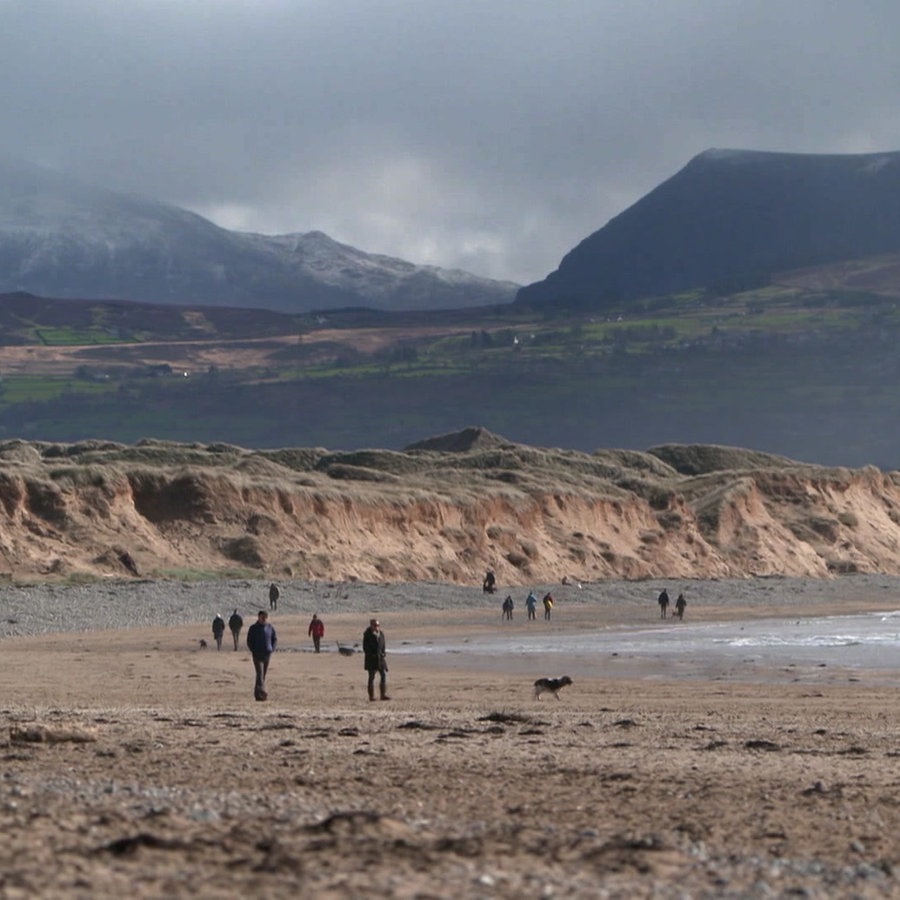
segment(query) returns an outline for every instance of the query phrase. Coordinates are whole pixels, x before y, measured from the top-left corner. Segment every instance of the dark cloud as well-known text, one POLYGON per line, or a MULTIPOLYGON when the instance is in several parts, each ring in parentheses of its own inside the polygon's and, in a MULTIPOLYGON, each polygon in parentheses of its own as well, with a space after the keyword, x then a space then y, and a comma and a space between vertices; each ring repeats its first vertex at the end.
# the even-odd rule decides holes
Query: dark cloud
POLYGON ((318 229, 363 249, 525 281, 545 275, 572 246, 708 146, 820 152, 859 152, 900 148, 900 118, 894 107, 900 80, 894 56, 900 5, 883 0, 848 3, 823 0, 681 0, 677 3, 609 0, 378 0, 190 0, 65 0, 0 0, 0 122, 4 152, 68 170, 88 179, 153 196, 199 211, 224 225, 272 233, 318 229))

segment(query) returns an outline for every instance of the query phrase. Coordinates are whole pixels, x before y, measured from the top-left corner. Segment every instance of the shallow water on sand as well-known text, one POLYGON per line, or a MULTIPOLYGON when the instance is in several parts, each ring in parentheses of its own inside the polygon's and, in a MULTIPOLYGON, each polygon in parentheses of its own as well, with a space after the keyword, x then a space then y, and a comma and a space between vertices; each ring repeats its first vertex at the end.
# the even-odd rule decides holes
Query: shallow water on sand
POLYGON ((474 667, 517 669, 539 665, 549 669, 608 675, 617 667, 622 675, 631 675, 636 665, 652 674, 710 675, 711 671, 727 675, 763 676, 767 672, 799 667, 838 668, 900 678, 900 611, 786 620, 774 618, 739 622, 693 623, 668 619, 652 627, 618 627, 575 631, 548 631, 542 621, 521 623, 507 631, 463 639, 438 639, 392 647, 392 654, 412 654, 428 657, 431 662, 459 668, 474 667))

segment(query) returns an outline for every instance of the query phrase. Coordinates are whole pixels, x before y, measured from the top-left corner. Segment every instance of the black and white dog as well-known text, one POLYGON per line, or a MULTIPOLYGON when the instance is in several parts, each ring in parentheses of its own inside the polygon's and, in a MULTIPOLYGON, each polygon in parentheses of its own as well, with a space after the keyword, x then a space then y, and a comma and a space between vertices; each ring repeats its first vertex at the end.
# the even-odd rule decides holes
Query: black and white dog
POLYGON ((559 692, 563 687, 573 684, 572 680, 568 675, 556 678, 540 678, 534 682, 535 698, 540 699, 542 694, 546 692, 552 693, 558 701, 559 697, 559 692))

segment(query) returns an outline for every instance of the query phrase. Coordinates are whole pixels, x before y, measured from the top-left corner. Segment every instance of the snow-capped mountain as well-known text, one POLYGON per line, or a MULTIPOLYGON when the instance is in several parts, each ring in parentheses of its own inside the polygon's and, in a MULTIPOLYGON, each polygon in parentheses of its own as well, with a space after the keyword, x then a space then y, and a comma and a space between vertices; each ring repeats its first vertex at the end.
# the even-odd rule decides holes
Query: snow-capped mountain
POLYGON ((296 312, 362 306, 388 310, 430 310, 512 302, 518 285, 481 278, 461 271, 422 266, 380 255, 369 254, 337 242, 319 232, 273 236, 228 231, 189 211, 160 202, 86 184, 59 172, 16 161, 0 160, 0 292, 24 291, 38 295, 77 298, 114 298, 166 303, 251 307, 296 312))
POLYGON ((260 246, 280 252, 287 266, 303 277, 310 277, 323 286, 345 293, 367 298, 365 305, 385 309, 433 309, 488 305, 511 302, 519 286, 511 282, 492 281, 461 270, 416 264, 386 255, 366 253, 356 248, 336 241, 319 231, 278 236, 244 235, 248 239, 259 242, 260 246))

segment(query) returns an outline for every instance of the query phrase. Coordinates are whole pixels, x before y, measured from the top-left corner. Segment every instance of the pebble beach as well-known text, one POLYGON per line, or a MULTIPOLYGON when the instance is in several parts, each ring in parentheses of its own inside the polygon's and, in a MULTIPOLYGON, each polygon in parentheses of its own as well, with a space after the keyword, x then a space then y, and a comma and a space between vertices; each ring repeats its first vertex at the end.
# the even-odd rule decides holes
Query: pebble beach
MULTIPOLYGON (((616 581, 576 584, 499 585, 496 594, 486 596, 479 586, 470 587, 434 582, 371 584, 356 582, 280 582, 279 614, 305 614, 359 613, 361 617, 388 612, 443 611, 463 615, 499 612, 501 600, 509 592, 522 612, 529 587, 541 596, 550 590, 557 602, 556 619, 564 622, 566 603, 596 606, 598 624, 645 620, 656 616, 656 595, 665 587, 673 597, 684 591, 689 603, 688 617, 734 617, 784 613, 852 610, 863 604, 879 608, 900 607, 900 577, 862 574, 826 580, 780 577, 741 579, 616 581)), ((226 615, 237 607, 245 617, 268 605, 268 582, 244 580, 191 582, 138 580, 99 582, 84 585, 40 584, 0 586, 0 638, 56 632, 161 627, 195 624, 204 626, 217 612, 226 615)))

